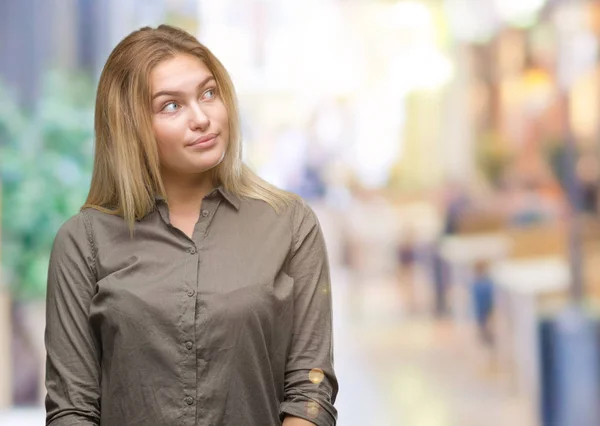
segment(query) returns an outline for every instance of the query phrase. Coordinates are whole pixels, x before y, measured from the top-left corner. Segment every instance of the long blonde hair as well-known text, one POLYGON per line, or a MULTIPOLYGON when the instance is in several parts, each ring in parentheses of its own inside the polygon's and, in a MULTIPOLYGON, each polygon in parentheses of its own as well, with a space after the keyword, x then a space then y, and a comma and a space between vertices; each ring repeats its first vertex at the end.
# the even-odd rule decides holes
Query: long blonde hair
POLYGON ((95 145, 94 164, 90 190, 83 208, 90 207, 111 214, 122 216, 133 232, 135 220, 143 218, 155 207, 155 195, 166 195, 160 172, 158 150, 151 124, 150 72, 161 62, 182 53, 192 55, 203 61, 215 78, 219 92, 228 112, 230 140, 223 161, 211 171, 213 180, 235 195, 262 200, 271 205, 276 211, 296 198, 294 194, 279 189, 260 178, 243 163, 239 116, 234 86, 226 69, 211 51, 190 34, 180 29, 166 25, 161 25, 156 28, 145 27, 131 33, 116 46, 109 56, 101 74, 98 86, 95 109, 95 145))

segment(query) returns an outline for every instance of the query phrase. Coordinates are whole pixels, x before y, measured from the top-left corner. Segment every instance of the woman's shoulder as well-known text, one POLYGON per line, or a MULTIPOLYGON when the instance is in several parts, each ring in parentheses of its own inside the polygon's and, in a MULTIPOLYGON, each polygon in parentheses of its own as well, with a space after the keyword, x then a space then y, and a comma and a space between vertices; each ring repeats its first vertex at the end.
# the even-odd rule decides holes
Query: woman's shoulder
POLYGON ((67 218, 59 227, 56 234, 58 238, 74 237, 81 233, 81 232, 85 230, 85 217, 83 216, 81 210, 75 214, 67 218))
POLYGON ((59 227, 55 235, 53 246, 53 251, 58 252, 69 251, 72 247, 86 248, 89 244, 91 235, 88 218, 80 211, 65 220, 59 227))
POLYGON ((123 217, 109 209, 105 209, 94 207, 84 206, 79 213, 84 221, 92 228, 101 227, 106 227, 109 229, 118 229, 126 227, 126 223, 123 217))
POLYGON ((59 241, 72 240, 75 242, 85 242, 95 245, 96 235, 101 235, 111 231, 111 229, 118 230, 126 230, 126 226, 122 217, 115 215, 90 207, 84 207, 64 221, 58 230, 55 239, 59 241))
POLYGON ((278 196, 268 199, 249 197, 244 196, 240 198, 241 211, 252 215, 267 216, 275 220, 287 219, 293 222, 303 218, 314 214, 313 210, 305 199, 294 193, 286 191, 280 190, 278 196))
POLYGON ((269 220, 273 222, 275 221, 281 224, 286 223, 294 241, 302 240, 307 235, 314 232, 321 233, 321 225, 317 213, 308 201, 297 194, 289 193, 291 195, 283 205, 279 209, 276 213, 275 209, 264 202, 255 200, 251 203, 260 204, 260 208, 264 215, 269 217, 269 220))

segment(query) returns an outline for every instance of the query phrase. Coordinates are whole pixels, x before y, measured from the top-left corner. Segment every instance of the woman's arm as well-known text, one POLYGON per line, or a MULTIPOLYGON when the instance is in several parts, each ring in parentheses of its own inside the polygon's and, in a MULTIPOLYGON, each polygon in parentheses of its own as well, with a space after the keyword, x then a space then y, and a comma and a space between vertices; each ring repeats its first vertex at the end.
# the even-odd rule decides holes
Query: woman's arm
POLYGON ((91 237, 91 230, 84 221, 84 213, 80 213, 66 222, 57 233, 51 252, 47 286, 45 343, 46 347, 46 426, 96 426, 100 424, 100 366, 99 345, 93 337, 88 320, 89 309, 96 281, 93 268, 94 254, 91 237))
POLYGON ((314 426, 315 424, 311 422, 301 418, 295 417, 289 417, 289 416, 285 418, 282 426, 314 426))
POLYGON ((302 203, 296 207, 293 223, 295 237, 288 264, 288 274, 294 279, 294 319, 291 343, 286 365, 284 397, 280 410, 286 426, 306 425, 331 426, 336 424, 337 412, 333 405, 338 391, 338 385, 333 368, 331 292, 327 253, 321 229, 315 214, 309 207, 302 203))

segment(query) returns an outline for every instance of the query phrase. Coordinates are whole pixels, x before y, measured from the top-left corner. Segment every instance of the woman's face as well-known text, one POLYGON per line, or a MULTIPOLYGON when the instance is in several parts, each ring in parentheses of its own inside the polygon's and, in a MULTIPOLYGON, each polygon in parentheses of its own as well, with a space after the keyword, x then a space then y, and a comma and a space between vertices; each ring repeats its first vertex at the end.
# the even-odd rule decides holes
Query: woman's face
POLYGON ((226 108, 219 94, 213 75, 202 61, 190 55, 180 54, 159 64, 154 68, 150 76, 152 103, 152 125, 154 134, 158 142, 158 148, 161 170, 169 176, 178 176, 200 174, 209 170, 218 165, 224 157, 229 141, 229 126, 226 108))

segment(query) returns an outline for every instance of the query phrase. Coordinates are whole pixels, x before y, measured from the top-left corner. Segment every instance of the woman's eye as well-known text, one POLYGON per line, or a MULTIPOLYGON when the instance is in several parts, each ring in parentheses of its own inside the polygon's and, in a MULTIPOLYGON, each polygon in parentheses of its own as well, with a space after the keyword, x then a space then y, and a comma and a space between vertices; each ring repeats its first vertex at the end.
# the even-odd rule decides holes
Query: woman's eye
POLYGON ((205 91, 203 97, 205 98, 212 99, 214 98, 216 94, 216 90, 212 88, 205 91))
POLYGON ((177 110, 173 108, 169 108, 172 106, 178 106, 178 104, 174 102, 169 102, 163 107, 162 111, 167 112, 174 112, 177 110))

